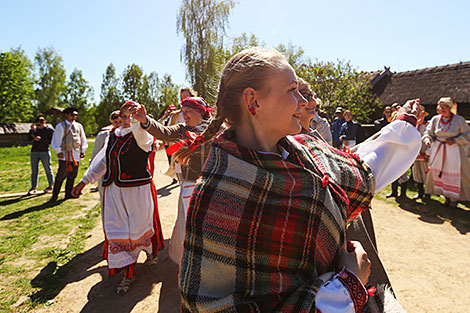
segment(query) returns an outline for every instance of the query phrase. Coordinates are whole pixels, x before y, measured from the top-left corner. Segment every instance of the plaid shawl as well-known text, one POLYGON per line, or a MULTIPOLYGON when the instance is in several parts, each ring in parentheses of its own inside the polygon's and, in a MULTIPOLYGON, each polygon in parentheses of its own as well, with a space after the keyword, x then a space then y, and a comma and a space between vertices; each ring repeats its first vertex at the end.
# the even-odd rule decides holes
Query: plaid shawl
POLYGON ((279 155, 259 153, 238 145, 232 141, 233 133, 227 130, 213 145, 200 182, 193 193, 187 217, 185 248, 181 269, 180 284, 185 312, 269 312, 273 311, 290 312, 314 312, 316 292, 323 283, 317 276, 336 270, 339 251, 344 241, 346 222, 370 205, 375 182, 370 169, 355 156, 338 150, 307 135, 288 136, 278 143, 290 153, 285 161, 279 155))

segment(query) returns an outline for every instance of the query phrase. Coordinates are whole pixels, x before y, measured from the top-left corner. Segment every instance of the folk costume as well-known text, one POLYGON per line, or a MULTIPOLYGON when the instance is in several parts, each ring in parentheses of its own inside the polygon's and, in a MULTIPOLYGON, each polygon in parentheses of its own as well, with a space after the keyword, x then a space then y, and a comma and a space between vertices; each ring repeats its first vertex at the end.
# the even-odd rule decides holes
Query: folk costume
POLYGON ((428 140, 432 142, 429 164, 430 169, 427 177, 425 190, 426 194, 443 195, 453 201, 470 201, 470 128, 463 117, 459 115, 454 114, 448 119, 440 115, 434 116, 427 127, 422 141, 428 140), (449 139, 455 139, 455 144, 450 145, 445 141, 449 139))
POLYGON ((72 198, 71 194, 78 171, 79 163, 81 159, 80 155, 85 153, 88 145, 84 130, 82 125, 74 120, 73 124, 66 120, 57 124, 51 142, 51 146, 57 154, 63 153, 63 158, 58 157, 59 167, 55 179, 55 181, 51 199, 56 200, 59 194, 63 181, 67 178, 65 189, 65 198, 72 198))
POLYGON ((363 143, 357 156, 338 150, 308 135, 287 136, 279 141, 278 147, 282 154, 259 152, 237 145, 234 131, 227 131, 214 142, 204 170, 191 199, 186 228, 185 248, 180 273, 180 285, 185 312, 272 312, 311 312, 315 311, 360 312, 367 301, 367 291, 356 276, 346 269, 337 268, 339 253, 344 242, 347 223, 368 207, 374 192, 389 184, 413 162, 418 152, 419 134, 413 126, 403 121, 396 121, 384 129, 377 140, 363 143))
MULTIPOLYGON (((183 251, 183 247, 186 219, 187 212, 191 195, 196 185, 196 181, 199 177, 209 151, 210 145, 206 143, 195 147, 186 166, 175 164, 175 171, 180 184, 180 194, 178 200, 178 212, 177 219, 172 234, 168 250, 168 254, 171 260, 180 266, 183 251)), ((210 117, 209 108, 202 98, 194 97, 182 99, 182 106, 188 106, 199 111, 203 117, 203 123, 194 127, 179 123, 172 126, 164 126, 147 115, 147 123, 141 127, 156 138, 168 142, 179 142, 167 148, 167 154, 171 155, 179 149, 184 144, 188 144, 194 141, 194 137, 203 132, 206 128, 210 117), (196 103, 192 102, 193 99, 196 103)))
POLYGON ((105 242, 102 255, 108 262, 108 276, 116 275, 121 269, 126 269, 126 277, 132 278, 137 260, 140 252, 144 251, 155 256, 165 245, 159 218, 156 189, 151 175, 147 167, 148 157, 152 150, 153 138, 141 128, 138 122, 132 121, 129 128, 120 127, 110 134, 104 148, 99 152, 82 179, 85 184, 94 182, 103 177, 103 188, 102 217, 105 236, 105 242))

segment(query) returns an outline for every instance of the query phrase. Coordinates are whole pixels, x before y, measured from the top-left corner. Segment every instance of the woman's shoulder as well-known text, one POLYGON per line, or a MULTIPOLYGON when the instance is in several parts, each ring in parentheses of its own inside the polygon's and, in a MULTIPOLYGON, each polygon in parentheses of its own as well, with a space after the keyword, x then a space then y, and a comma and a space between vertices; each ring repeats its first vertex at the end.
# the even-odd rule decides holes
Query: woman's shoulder
POLYGON ((466 121, 464 117, 460 115, 456 114, 455 116, 454 114, 454 119, 460 122, 462 122, 466 123, 466 121))
POLYGON ((323 150, 325 149, 329 151, 332 147, 327 143, 323 140, 320 139, 316 137, 313 133, 301 132, 301 133, 287 137, 291 143, 292 145, 292 141, 301 145, 305 147, 310 151, 315 150, 323 150))

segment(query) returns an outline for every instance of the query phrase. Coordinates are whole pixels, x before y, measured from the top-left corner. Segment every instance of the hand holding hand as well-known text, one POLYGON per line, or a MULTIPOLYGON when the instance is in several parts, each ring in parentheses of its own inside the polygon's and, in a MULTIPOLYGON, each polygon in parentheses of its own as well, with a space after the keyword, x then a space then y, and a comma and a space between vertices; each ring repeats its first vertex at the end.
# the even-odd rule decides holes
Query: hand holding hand
POLYGON ((370 269, 371 263, 368 257, 366 252, 358 241, 349 241, 345 246, 341 252, 340 255, 339 265, 343 266, 355 274, 361 281, 363 285, 366 285, 368 281, 370 273, 370 269))
POLYGON ((82 159, 86 156, 85 155, 82 151, 80 154, 80 158, 82 159))
POLYGON ((397 117, 402 114, 414 115, 417 119, 417 124, 419 124, 423 122, 424 118, 424 113, 421 109, 420 104, 420 99, 416 98, 418 99, 409 100, 401 107, 395 116, 396 117, 397 117))
POLYGON ((57 157, 58 155, 58 159, 59 157, 60 159, 64 158, 64 154, 65 153, 62 152, 58 153, 57 157))
POLYGON ((141 104, 134 102, 132 106, 129 107, 129 110, 133 118, 140 122, 144 124, 147 122, 147 113, 145 107, 141 104))
POLYGON ((85 186, 86 184, 82 182, 79 182, 72 190, 72 195, 73 197, 77 197, 78 198, 82 194, 81 192, 85 186))
POLYGON ((447 144, 452 145, 456 143, 455 139, 447 139, 446 142, 447 144))
POLYGON ((34 141, 40 141, 41 137, 39 136, 34 136, 33 140, 34 138, 34 141))

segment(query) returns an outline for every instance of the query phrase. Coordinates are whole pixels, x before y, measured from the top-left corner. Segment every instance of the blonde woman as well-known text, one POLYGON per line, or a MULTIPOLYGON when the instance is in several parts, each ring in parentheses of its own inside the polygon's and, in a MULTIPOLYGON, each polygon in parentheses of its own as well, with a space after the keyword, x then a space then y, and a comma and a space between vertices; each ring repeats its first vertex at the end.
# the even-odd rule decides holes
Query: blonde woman
POLYGON ((364 286, 368 280, 371 263, 359 242, 345 242, 345 230, 347 222, 369 206, 373 193, 391 182, 412 163, 418 152, 419 134, 411 123, 415 122, 419 110, 413 102, 406 104, 401 115, 402 121, 393 122, 384 134, 385 141, 378 140, 364 145, 358 157, 340 152, 331 146, 308 135, 297 135, 301 129, 301 110, 308 103, 299 92, 297 77, 293 69, 278 51, 260 48, 250 48, 232 56, 222 72, 217 101, 217 114, 198 140, 206 143, 214 138, 225 121, 232 126, 215 139, 201 177, 192 195, 187 217, 185 247, 180 274, 180 286, 185 312, 303 312, 326 311, 328 307, 340 312, 356 312, 362 310, 367 300, 367 292, 364 286))

